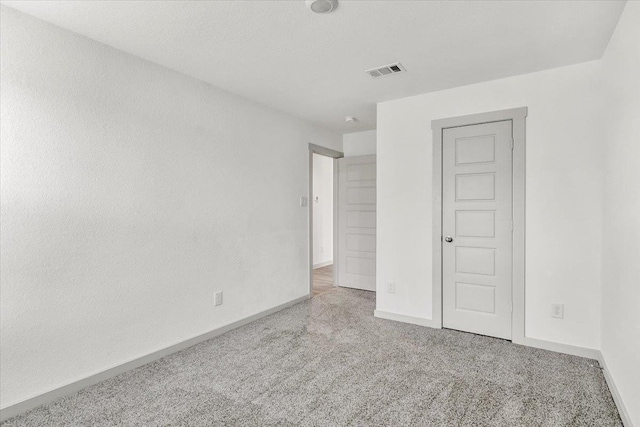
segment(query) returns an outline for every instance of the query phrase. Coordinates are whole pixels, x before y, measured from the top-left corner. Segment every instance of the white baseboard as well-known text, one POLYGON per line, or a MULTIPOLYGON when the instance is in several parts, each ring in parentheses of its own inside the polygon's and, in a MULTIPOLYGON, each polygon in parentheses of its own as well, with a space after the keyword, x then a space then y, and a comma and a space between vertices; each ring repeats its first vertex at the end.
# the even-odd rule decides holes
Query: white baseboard
POLYGON ((436 325, 432 319, 428 319, 424 318, 406 315, 380 310, 374 310, 374 316, 378 318, 412 324, 434 328, 440 329, 440 327, 436 325))
MULTIPOLYGON (((589 348, 553 342, 537 339, 525 337, 522 342, 513 342, 517 344, 567 354, 598 360, 600 352, 598 350, 589 348)), ((378 310, 374 310, 374 316, 379 318, 424 326, 437 329, 443 328, 434 320, 378 310)))
POLYGON ((329 260, 327 261, 321 262, 313 265, 313 269, 321 268, 326 266, 331 265, 333 264, 333 260, 329 260))
POLYGON ((616 405, 621 419, 625 427, 634 427, 629 414, 617 388, 605 361, 604 357, 599 350, 597 359, 599 363, 602 368, 605 379, 610 390, 614 401, 616 405))
POLYGON ((599 350, 594 349, 549 341, 526 337, 522 340, 524 341, 515 343, 516 344, 552 351, 591 359, 598 360, 599 350))
POLYGON ((0 423, 41 405, 46 404, 70 394, 77 392, 87 387, 149 363, 171 354, 182 350, 240 327, 308 299, 308 294, 285 303, 221 327, 211 331, 186 340, 171 346, 129 361, 79 380, 8 406, 0 410, 0 423))

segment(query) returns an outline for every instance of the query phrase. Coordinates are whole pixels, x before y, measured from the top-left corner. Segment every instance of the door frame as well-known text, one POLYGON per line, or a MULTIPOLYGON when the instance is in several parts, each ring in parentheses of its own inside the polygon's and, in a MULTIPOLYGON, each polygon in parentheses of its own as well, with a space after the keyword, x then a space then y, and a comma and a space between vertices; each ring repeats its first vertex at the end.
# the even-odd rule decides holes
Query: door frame
POLYGON ((344 153, 314 144, 308 143, 309 153, 309 194, 308 199, 309 249, 309 298, 313 297, 313 154, 317 154, 333 158, 333 242, 333 286, 337 286, 338 248, 338 166, 337 159, 344 157, 344 153))
POLYGON ((442 234, 442 177, 443 133, 444 129, 510 120, 512 124, 513 152, 512 161, 512 215, 513 220, 512 273, 512 343, 525 344, 525 143, 527 107, 516 108, 435 120, 431 122, 433 137, 433 176, 432 199, 433 212, 432 243, 432 311, 433 327, 442 328, 443 318, 442 234))

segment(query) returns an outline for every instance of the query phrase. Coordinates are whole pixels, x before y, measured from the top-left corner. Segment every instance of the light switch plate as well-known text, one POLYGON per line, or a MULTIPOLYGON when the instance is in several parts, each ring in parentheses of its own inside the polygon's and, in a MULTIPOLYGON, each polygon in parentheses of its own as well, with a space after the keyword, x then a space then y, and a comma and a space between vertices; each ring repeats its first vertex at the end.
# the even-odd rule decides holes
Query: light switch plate
POLYGON ((308 206, 308 201, 307 197, 303 196, 301 197, 300 198, 300 207, 304 207, 308 206))

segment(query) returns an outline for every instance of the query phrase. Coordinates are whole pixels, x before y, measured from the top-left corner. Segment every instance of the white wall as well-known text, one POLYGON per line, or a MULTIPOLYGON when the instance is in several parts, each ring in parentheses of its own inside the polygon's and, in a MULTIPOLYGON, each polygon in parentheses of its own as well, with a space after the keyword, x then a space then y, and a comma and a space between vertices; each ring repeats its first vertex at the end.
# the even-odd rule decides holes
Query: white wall
POLYGON ((106 46, 2 7, 1 34, 1 215, 1 407, 15 403, 308 294, 308 209, 299 207, 299 197, 308 194, 308 142, 342 150, 340 136, 106 46), (224 306, 213 308, 213 293, 224 290, 224 306))
POLYGON ((377 150, 378 170, 377 310, 428 319, 432 317, 432 250, 431 245, 432 209, 432 145, 431 120, 525 106, 529 107, 526 138, 526 335, 533 338, 598 349, 600 341, 600 294, 602 227, 601 161, 603 150, 600 127, 602 121, 599 99, 600 65, 598 61, 386 102, 378 104, 377 150), (553 302, 565 304, 565 316, 562 320, 550 318, 550 306, 553 302), (387 281, 396 281, 395 295, 386 293, 387 281))
POLYGON ((345 157, 361 156, 366 155, 376 154, 376 130, 371 130, 369 131, 356 132, 343 135, 343 148, 345 157))
POLYGON ((313 156, 313 199, 313 262, 314 266, 318 266, 331 264, 333 260, 333 164, 333 158, 315 154, 313 156))
POLYGON ((603 59, 604 71, 603 77, 604 91, 603 113, 606 124, 602 142, 605 146, 604 213, 602 292, 602 352, 607 365, 634 425, 640 426, 640 76, 640 2, 628 2, 603 59))

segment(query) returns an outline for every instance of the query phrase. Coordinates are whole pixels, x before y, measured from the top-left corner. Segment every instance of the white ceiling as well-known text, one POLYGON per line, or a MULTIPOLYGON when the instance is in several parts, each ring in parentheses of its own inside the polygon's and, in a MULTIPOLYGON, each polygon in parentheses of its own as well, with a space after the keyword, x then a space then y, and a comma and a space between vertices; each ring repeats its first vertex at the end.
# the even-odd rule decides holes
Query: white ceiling
POLYGON ((327 15, 316 15, 305 7, 304 0, 282 1, 3 1, 4 4, 96 40, 341 133, 372 129, 376 126, 376 102, 542 70, 597 59, 602 56, 624 6, 624 1, 367 1, 341 0, 336 11, 327 15), (399 61, 407 68, 408 73, 373 80, 363 70, 399 61), (342 118, 347 115, 358 116, 358 123, 348 125, 342 118))

